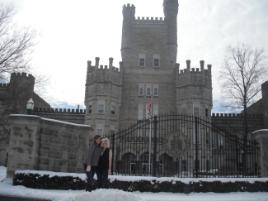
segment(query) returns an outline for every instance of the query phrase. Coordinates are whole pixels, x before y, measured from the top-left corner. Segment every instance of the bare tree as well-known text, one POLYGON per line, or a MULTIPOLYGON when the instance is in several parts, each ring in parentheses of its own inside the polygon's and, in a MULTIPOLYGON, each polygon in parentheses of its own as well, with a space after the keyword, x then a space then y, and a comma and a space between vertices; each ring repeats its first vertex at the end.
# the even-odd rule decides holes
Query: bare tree
MULTIPOLYGON (((243 137, 243 150, 245 154, 248 140, 248 110, 249 105, 255 101, 257 96, 261 90, 261 84, 266 71, 264 64, 265 57, 264 56, 264 51, 261 49, 255 49, 248 46, 244 44, 241 44, 234 47, 228 47, 228 53, 225 59, 224 67, 221 73, 221 78, 223 81, 223 90, 227 96, 228 100, 232 102, 234 106, 237 106, 241 108, 243 112, 243 130, 244 128, 243 137)), ((243 162, 243 167, 246 168, 246 157, 244 153, 243 162)))
POLYGON ((33 32, 26 29, 21 30, 16 30, 16 26, 12 20, 14 16, 15 12, 14 11, 14 7, 2 5, 0 3, 0 78, 4 76, 6 73, 9 74, 13 72, 25 70, 28 65, 27 65, 29 58, 28 56, 33 46, 33 32))

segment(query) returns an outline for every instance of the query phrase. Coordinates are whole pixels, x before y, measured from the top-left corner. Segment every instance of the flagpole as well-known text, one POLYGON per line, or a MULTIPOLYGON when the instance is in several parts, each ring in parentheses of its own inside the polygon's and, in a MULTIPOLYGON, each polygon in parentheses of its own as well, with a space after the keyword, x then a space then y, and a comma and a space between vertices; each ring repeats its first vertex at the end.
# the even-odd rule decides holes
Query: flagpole
POLYGON ((150 125, 149 130, 149 173, 151 176, 151 154, 152 142, 151 137, 152 139, 152 120, 151 122, 152 118, 153 106, 153 102, 152 97, 153 97, 151 93, 150 102, 151 106, 149 112, 149 121, 150 125))

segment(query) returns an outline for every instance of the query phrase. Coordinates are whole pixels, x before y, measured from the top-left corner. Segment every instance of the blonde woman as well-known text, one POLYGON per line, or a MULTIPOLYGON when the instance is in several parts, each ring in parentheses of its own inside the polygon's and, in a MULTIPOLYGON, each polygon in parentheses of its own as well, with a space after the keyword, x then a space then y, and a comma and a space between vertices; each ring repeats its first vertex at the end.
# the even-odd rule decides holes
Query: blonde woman
POLYGON ((112 161, 112 152, 110 149, 110 142, 108 138, 102 138, 101 143, 101 147, 103 150, 103 151, 99 159, 98 167, 100 180, 99 181, 99 187, 102 188, 102 187, 107 188, 108 186, 108 175, 111 175, 112 161))

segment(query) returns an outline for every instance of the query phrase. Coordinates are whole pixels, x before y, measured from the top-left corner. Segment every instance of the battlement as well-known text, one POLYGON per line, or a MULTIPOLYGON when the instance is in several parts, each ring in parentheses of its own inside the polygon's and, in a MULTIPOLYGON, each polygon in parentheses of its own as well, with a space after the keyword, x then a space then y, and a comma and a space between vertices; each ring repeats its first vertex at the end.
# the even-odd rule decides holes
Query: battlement
POLYGON ((129 4, 124 4, 123 7, 123 9, 131 9, 135 8, 134 4, 131 4, 127 3, 129 4))
POLYGON ((123 12, 124 20, 134 20, 135 18, 135 6, 132 4, 126 4, 128 5, 124 5, 123 8, 123 12))
POLYGON ((26 72, 21 72, 23 73, 12 73, 11 76, 11 81, 12 79, 21 78, 19 79, 23 78, 30 79, 35 79, 33 75, 25 73, 26 72))
MULTIPOLYGON (((212 113, 211 117, 218 118, 242 118, 244 116, 243 113, 212 113)), ((260 118, 264 115, 260 114, 248 114, 248 118, 260 118)))
POLYGON ((180 70, 179 66, 178 69, 178 73, 179 75, 184 74, 189 72, 191 73, 206 72, 210 72, 211 74, 211 71, 212 65, 210 64, 207 65, 207 69, 205 69, 205 64, 204 60, 200 60, 200 67, 198 68, 192 68, 191 65, 191 60, 186 60, 186 68, 182 70, 180 70))
POLYGON ((164 20, 161 16, 160 18, 156 17, 138 17, 136 18, 135 19, 135 23, 138 24, 164 24, 164 20))
POLYGON ((117 68, 113 66, 113 59, 111 56, 109 59, 109 65, 99 65, 100 58, 98 57, 96 57, 95 60, 95 66, 94 64, 93 66, 91 61, 87 61, 87 64, 88 72, 99 71, 97 70, 102 71, 106 71, 108 70, 114 72, 119 72, 122 70, 119 68, 117 68))
POLYGON ((121 84, 121 65, 120 63, 120 68, 117 68, 113 66, 113 58, 110 57, 109 60, 109 65, 99 65, 100 58, 96 56, 95 61, 95 65, 92 65, 92 62, 90 61, 87 62, 87 83, 91 82, 112 82, 117 84, 121 84))
POLYGON ((85 114, 86 112, 86 110, 84 109, 78 109, 62 108, 34 108, 34 112, 37 113, 61 113, 76 114, 85 114))
POLYGON ((188 60, 186 62, 186 69, 182 70, 180 70, 180 68, 179 64, 176 65, 177 69, 176 78, 176 86, 179 87, 190 85, 193 86, 205 86, 206 88, 210 88, 212 87, 211 74, 211 64, 207 65, 207 69, 205 69, 205 63, 202 59, 200 62, 200 67, 198 68, 191 68, 191 62, 192 61, 188 60))

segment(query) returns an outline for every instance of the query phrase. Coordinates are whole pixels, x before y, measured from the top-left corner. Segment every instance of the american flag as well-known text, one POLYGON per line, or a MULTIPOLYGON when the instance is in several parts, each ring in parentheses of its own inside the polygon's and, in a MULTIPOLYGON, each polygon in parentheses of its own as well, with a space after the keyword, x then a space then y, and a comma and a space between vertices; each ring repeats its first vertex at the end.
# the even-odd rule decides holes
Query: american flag
POLYGON ((147 100, 146 107, 146 111, 147 117, 151 117, 152 115, 152 105, 153 107, 152 103, 153 105, 152 101, 152 97, 151 97, 147 100))

